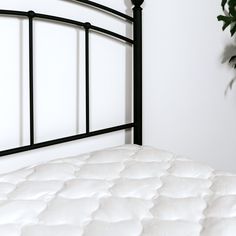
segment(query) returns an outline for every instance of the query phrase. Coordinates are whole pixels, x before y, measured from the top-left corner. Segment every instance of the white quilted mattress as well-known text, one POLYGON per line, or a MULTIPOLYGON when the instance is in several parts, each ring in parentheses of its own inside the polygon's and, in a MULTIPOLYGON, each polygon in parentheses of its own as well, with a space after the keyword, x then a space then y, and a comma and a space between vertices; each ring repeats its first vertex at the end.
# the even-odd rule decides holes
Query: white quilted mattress
POLYGON ((78 156, 51 161, 22 169, 0 176, 0 236, 7 236, 236 236, 236 175, 219 172, 205 165, 176 156, 171 153, 147 147, 129 145, 78 156))

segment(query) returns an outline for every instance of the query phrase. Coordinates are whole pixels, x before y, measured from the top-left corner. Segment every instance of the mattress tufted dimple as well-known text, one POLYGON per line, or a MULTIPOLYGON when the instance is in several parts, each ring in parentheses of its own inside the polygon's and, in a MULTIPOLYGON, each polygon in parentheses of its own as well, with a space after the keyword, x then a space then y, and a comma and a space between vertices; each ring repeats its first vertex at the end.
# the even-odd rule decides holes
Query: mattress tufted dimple
POLYGON ((216 171, 210 167, 175 155, 169 152, 163 151, 148 147, 142 147, 134 145, 127 145, 95 152, 88 154, 60 159, 31 166, 9 173, 0 175, 0 235, 9 236, 49 236, 53 235, 62 236, 236 236, 236 175, 216 171))

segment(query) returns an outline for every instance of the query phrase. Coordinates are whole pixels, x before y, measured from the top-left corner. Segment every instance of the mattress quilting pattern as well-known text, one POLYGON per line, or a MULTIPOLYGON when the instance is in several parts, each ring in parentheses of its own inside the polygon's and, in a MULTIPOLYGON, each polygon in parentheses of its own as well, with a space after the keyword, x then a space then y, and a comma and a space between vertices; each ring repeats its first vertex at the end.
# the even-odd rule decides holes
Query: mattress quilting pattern
POLYGON ((173 154, 169 152, 147 147, 142 147, 134 145, 126 145, 119 147, 95 152, 87 154, 50 161, 2 175, 0 175, 0 235, 9 236, 50 236, 54 235, 61 236, 236 236, 236 175, 215 170, 207 166, 173 154))

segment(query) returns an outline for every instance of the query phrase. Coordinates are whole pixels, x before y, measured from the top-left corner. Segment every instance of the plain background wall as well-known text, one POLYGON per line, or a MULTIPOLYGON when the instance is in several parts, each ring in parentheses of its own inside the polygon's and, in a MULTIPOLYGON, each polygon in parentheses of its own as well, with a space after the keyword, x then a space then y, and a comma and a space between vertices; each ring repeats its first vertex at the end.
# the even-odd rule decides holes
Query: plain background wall
MULTIPOLYGON (((191 0, 172 1, 146 0, 144 7, 144 37, 144 144, 153 146, 187 156, 193 159, 206 162, 219 169, 236 171, 236 140, 236 90, 230 91, 226 97, 224 94, 227 84, 234 75, 234 71, 222 63, 225 48, 233 41, 226 32, 221 32, 221 24, 217 22, 216 17, 221 12, 220 0, 195 1, 191 0)), ((37 88, 42 91, 36 94, 37 98, 37 139, 41 140, 62 135, 72 134, 78 130, 82 131, 84 126, 83 77, 83 69, 76 66, 76 60, 80 60, 80 65, 84 63, 82 57, 83 32, 70 28, 43 23, 38 23, 36 33, 39 38, 36 53, 38 59, 36 65, 37 73, 36 77, 37 88), (42 55, 49 50, 55 55, 45 61, 42 55), (54 88, 56 81, 58 86, 54 94, 50 100, 50 88, 54 88), (50 40, 51 36, 57 39, 55 44, 50 40), (45 113, 54 115, 45 118, 45 113), (59 104, 53 106, 59 98, 59 104), (58 47, 63 49, 59 54, 58 47), (77 88, 71 93, 71 88, 77 88), (76 78, 80 78, 79 85, 76 78), (80 109, 73 109, 79 105, 80 109)), ((130 110, 130 83, 123 79, 131 76, 130 65, 130 60, 131 49, 127 46, 97 35, 93 35, 91 45, 93 49, 91 74, 92 90, 92 128, 97 129, 131 120, 131 115, 124 112, 130 110)), ((0 40, 1 54, 0 59, 2 67, 0 80, 1 100, 2 114, 9 113, 9 118, 0 116, 3 121, 0 126, 1 134, 0 141, 7 147, 27 141, 27 105, 22 105, 25 112, 21 115, 19 108, 19 96, 22 100, 20 104, 27 104, 27 97, 24 92, 27 87, 27 65, 23 66, 18 62, 27 60, 27 53, 23 52, 18 48, 27 47, 24 37, 27 32, 27 23, 22 23, 0 19, 0 28, 6 30, 10 34, 0 40), (6 48, 10 36, 16 39, 22 33, 21 41, 11 41, 10 53, 6 48), (11 110, 5 104, 6 98, 11 100, 11 110), (15 88, 11 95, 5 91, 10 88, 15 88), (13 62, 10 55, 17 54, 13 62), (10 60, 12 68, 6 68, 10 60), (13 30, 9 30, 8 25, 12 24, 13 30), (6 84, 6 74, 10 79, 6 84), (18 90, 21 85, 23 90, 18 90), (23 128, 18 124, 23 124, 23 128)), ((114 18, 86 8, 78 6, 67 1, 53 0, 49 1, 29 0, 20 1, 14 0, 0 1, 0 8, 6 8, 27 10, 32 9, 39 12, 57 14, 83 21, 88 21, 131 37, 131 30, 130 26, 114 18)), ((121 132, 59 146, 55 148, 49 148, 31 153, 17 155, 18 159, 16 166, 22 166, 25 161, 29 162, 29 156, 33 157, 32 161, 58 157, 121 144, 130 141, 130 137, 121 132)), ((131 3, 127 0, 112 1, 100 0, 96 2, 108 5, 122 11, 130 12, 131 3)), ((6 165, 1 165, 4 170, 6 165)))
POLYGON ((231 170, 236 171, 236 91, 235 87, 226 97, 224 93, 228 83, 235 76, 235 72, 226 64, 222 64, 225 48, 233 42, 228 32, 221 32, 222 23, 218 23, 216 17, 221 13, 220 0, 203 0, 197 1, 189 0, 171 1, 149 0, 145 3, 144 20, 144 87, 145 95, 144 106, 144 137, 145 143, 173 151, 200 161, 206 162, 218 169, 231 170))

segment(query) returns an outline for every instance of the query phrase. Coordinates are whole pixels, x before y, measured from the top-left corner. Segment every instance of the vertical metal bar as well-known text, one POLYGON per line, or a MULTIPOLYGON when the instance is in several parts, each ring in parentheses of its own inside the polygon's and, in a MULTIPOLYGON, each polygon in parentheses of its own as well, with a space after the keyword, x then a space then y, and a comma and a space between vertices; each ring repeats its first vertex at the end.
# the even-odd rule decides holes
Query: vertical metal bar
POLYGON ((29 95, 30 113, 30 145, 33 145, 34 143, 34 79, 33 77, 34 73, 33 68, 34 70, 33 63, 33 18, 35 13, 33 11, 29 11, 28 13, 29 21, 29 95))
POLYGON ((134 28, 133 32, 134 36, 134 46, 133 50, 134 56, 134 110, 134 125, 135 123, 134 132, 134 144, 142 145, 142 8, 141 6, 144 1, 145 0, 131 0, 134 5, 133 11, 134 17, 134 28))
POLYGON ((90 88, 89 90, 90 84, 90 73, 89 52, 89 30, 91 26, 91 24, 89 23, 85 23, 85 64, 86 82, 86 117, 86 133, 89 133, 90 131, 90 88))

